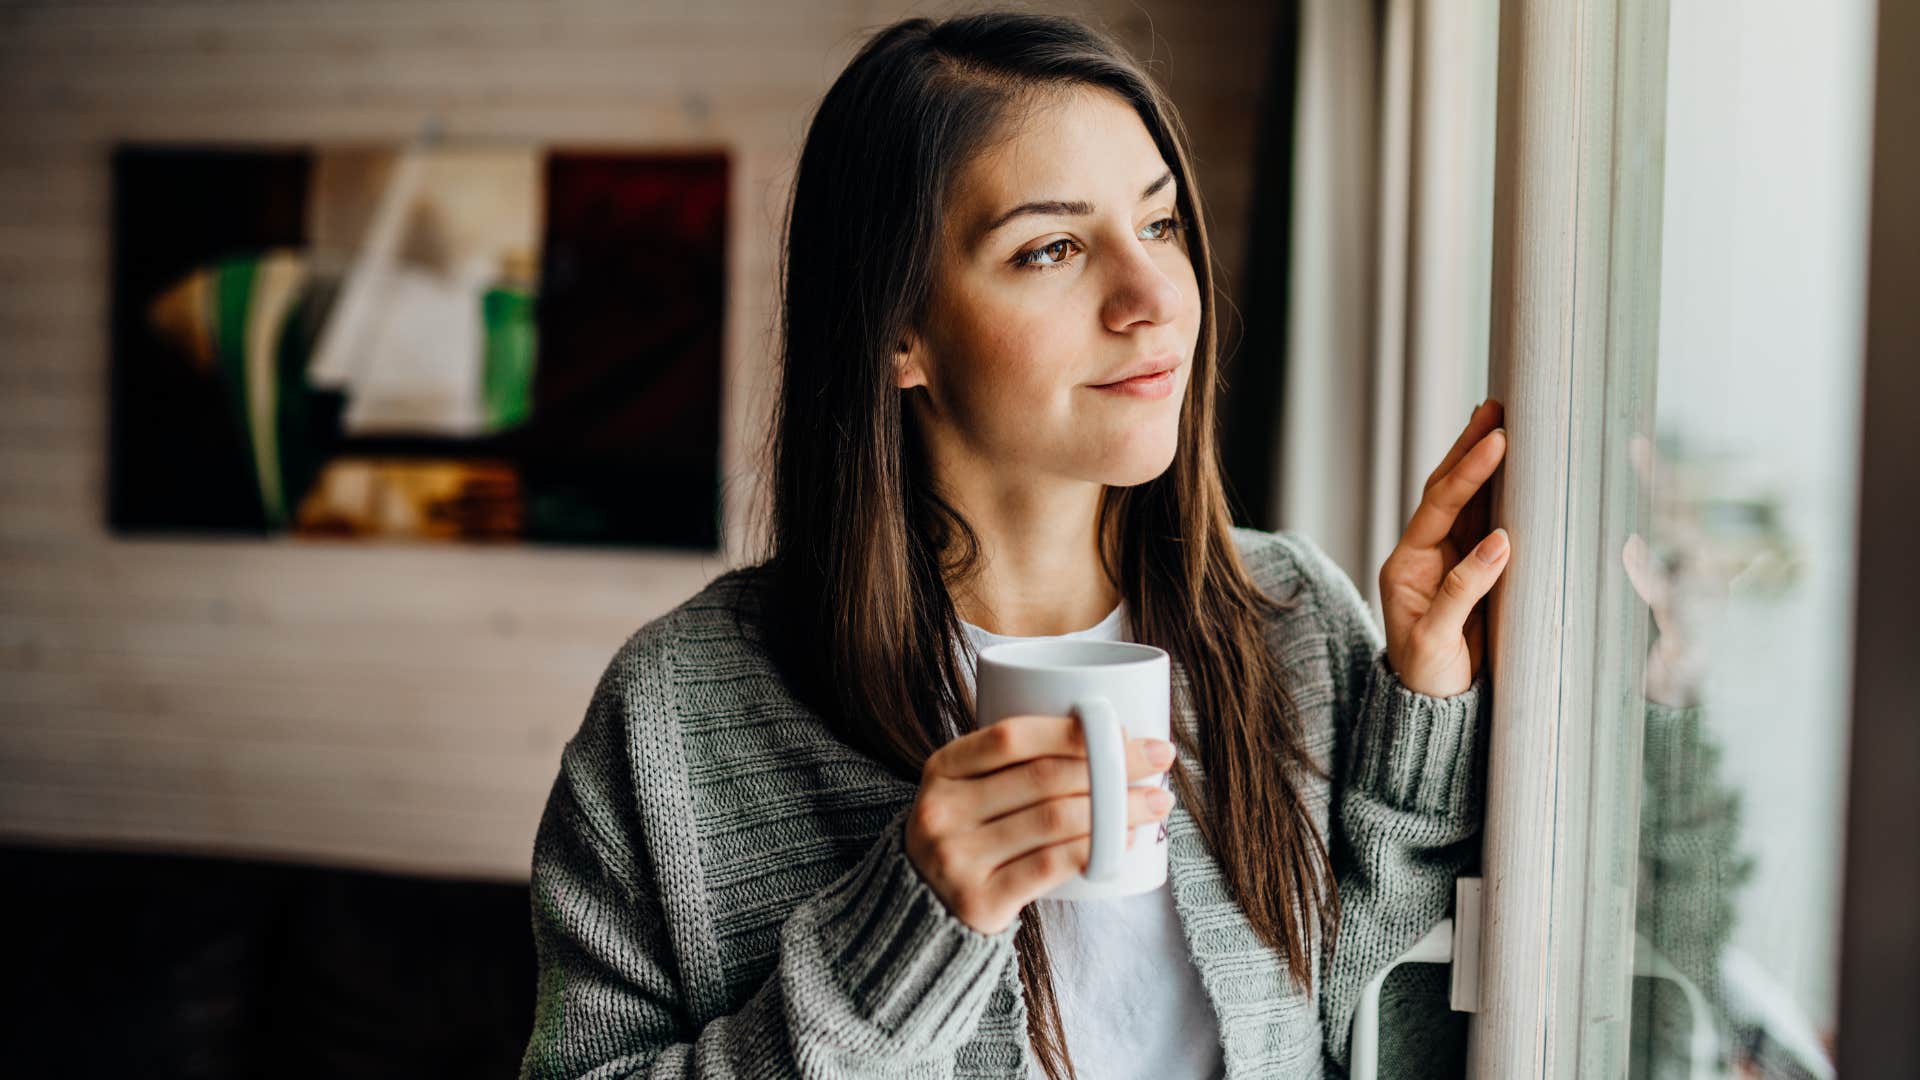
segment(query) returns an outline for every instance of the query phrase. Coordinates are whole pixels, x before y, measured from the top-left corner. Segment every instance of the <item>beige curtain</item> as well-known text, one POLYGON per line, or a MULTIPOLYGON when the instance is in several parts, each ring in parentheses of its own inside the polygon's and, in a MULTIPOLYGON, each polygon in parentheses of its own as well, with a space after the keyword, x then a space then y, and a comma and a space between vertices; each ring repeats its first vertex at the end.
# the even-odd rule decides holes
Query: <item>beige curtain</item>
POLYGON ((1376 574, 1417 503, 1424 481, 1485 393, 1487 374, 1497 0, 1388 0, 1380 6, 1346 0, 1302 0, 1289 284, 1288 358, 1275 477, 1278 526, 1305 531, 1348 570, 1379 614, 1376 574))

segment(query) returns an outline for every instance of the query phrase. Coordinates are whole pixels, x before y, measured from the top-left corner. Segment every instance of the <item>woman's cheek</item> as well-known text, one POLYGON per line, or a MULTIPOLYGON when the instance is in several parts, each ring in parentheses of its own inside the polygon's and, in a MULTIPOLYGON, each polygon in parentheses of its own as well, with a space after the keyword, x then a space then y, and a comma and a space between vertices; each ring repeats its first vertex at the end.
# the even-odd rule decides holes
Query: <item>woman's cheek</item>
POLYGON ((995 403, 1016 410, 1030 410, 1038 405, 1042 396, 1051 396, 1053 384, 1059 380, 1060 357, 1063 353, 1036 346, 1036 339, 1010 323, 984 336, 983 347, 975 353, 980 362, 974 365, 980 387, 995 398, 995 403))

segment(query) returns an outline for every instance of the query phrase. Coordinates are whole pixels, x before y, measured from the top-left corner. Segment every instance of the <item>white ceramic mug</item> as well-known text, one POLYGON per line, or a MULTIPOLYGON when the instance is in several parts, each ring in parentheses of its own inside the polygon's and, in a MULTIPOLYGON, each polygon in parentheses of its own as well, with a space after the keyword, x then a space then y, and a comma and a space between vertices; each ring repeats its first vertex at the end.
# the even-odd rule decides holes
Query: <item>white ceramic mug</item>
MULTIPOLYGON (((1138 643, 1080 640, 999 643, 979 651, 976 672, 978 722, 982 728, 1011 716, 1031 714, 1072 715, 1080 722, 1088 750, 1092 807, 1092 850, 1087 870, 1041 896, 1046 899, 1079 900, 1125 896, 1149 891, 1165 884, 1168 865, 1164 818, 1137 826, 1132 847, 1127 848, 1127 795, 1126 740, 1147 737, 1170 740, 1170 668, 1168 654, 1159 648, 1138 643)), ((1167 772, 1146 777, 1131 786, 1170 788, 1167 772)))

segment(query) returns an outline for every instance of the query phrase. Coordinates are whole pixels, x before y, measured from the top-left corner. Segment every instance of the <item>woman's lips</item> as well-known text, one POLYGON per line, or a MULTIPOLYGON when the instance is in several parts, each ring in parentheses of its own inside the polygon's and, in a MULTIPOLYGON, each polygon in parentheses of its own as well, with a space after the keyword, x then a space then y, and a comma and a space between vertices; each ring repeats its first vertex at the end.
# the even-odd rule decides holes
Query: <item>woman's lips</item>
POLYGON ((1092 386, 1094 390, 1120 395, 1152 400, 1162 399, 1170 395, 1173 389, 1174 375, 1180 369, 1174 368, 1148 376, 1142 376, 1115 383, 1092 386))

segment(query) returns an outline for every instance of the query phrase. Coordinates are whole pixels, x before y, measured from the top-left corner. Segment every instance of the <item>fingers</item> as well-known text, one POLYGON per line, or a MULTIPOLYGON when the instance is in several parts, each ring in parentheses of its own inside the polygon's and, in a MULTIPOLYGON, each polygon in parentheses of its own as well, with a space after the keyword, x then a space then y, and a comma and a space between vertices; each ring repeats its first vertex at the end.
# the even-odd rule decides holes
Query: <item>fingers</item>
MULTIPOLYGON (((979 821, 988 821, 1049 799, 1092 792, 1088 757, 1083 753, 1077 756, 1049 754, 973 779, 978 791, 970 797, 970 803, 978 808, 979 821)), ((1131 784, 1166 771, 1172 760, 1172 745, 1158 739, 1128 739, 1125 745, 1127 780, 1131 784), (1149 753, 1149 743, 1156 743, 1165 750, 1165 756, 1158 759, 1149 753)))
POLYGON ((1465 428, 1439 464, 1430 474, 1423 486, 1423 490, 1430 488, 1456 465, 1460 459, 1489 432, 1503 424, 1504 407, 1502 403, 1489 397, 1474 409, 1465 428))
POLYGON ((954 779, 966 779, 989 773, 1044 754, 1061 753, 1086 756, 1087 749, 1080 723, 1070 716, 1036 714, 1010 716, 948 742, 929 757, 925 767, 928 773, 954 779))
POLYGON ((1643 602, 1647 604, 1654 616, 1656 627, 1663 635, 1669 631, 1669 583, 1663 568, 1656 568, 1654 556, 1644 539, 1637 532, 1630 535, 1623 546, 1622 559, 1631 583, 1643 602))
POLYGON ((1442 476, 1427 488, 1402 537, 1400 545, 1421 548, 1436 547, 1446 540, 1462 510, 1481 488, 1503 459, 1507 443, 1504 428, 1495 428, 1488 432, 1442 476))
MULTIPOLYGON (((971 779, 1045 755, 1064 755, 1084 760, 1089 754, 1081 724, 1073 716, 1052 714, 1022 714, 1007 717, 948 742, 927 759, 924 772, 952 779, 971 779)), ((1131 770, 1146 753, 1146 742, 1164 742, 1158 739, 1122 738, 1131 770)))
POLYGON ((1421 621, 1424 632, 1442 640, 1463 639, 1466 621, 1476 605, 1491 589, 1510 559, 1511 547, 1506 529, 1500 528, 1493 531, 1447 573, 1421 621))
MULTIPOLYGON (((1021 715, 1007 717, 952 741, 928 758, 905 836, 906 855, 951 913, 984 933, 998 932, 1025 903, 1084 870, 1090 858, 1092 809, 1086 750, 1078 722, 1067 716, 1021 715), (982 808, 988 800, 1018 808, 983 821, 982 808), (1035 788, 1075 791, 1060 797, 1036 799, 1035 788)), ((1156 740, 1122 738, 1129 777, 1126 808, 1126 847, 1132 847, 1137 827, 1170 815, 1173 793, 1151 782, 1134 786, 1131 782, 1159 771, 1142 745, 1156 740)))
POLYGON ((1628 448, 1629 456, 1636 473, 1644 488, 1650 492, 1658 491, 1662 478, 1659 457, 1657 451, 1648 437, 1641 434, 1635 434, 1630 438, 1628 448))
MULTIPOLYGON (((1089 856, 1092 825, 1092 799, 1085 794, 1045 801, 1016 812, 973 832, 964 842, 973 848, 972 855, 984 864, 993 866, 995 875, 1025 857, 1049 847, 1077 840, 1085 845, 1075 872, 1083 869, 1089 856)), ((1165 817, 1171 810, 1173 795, 1165 789, 1153 785, 1128 788, 1127 822, 1129 829, 1165 817)))

